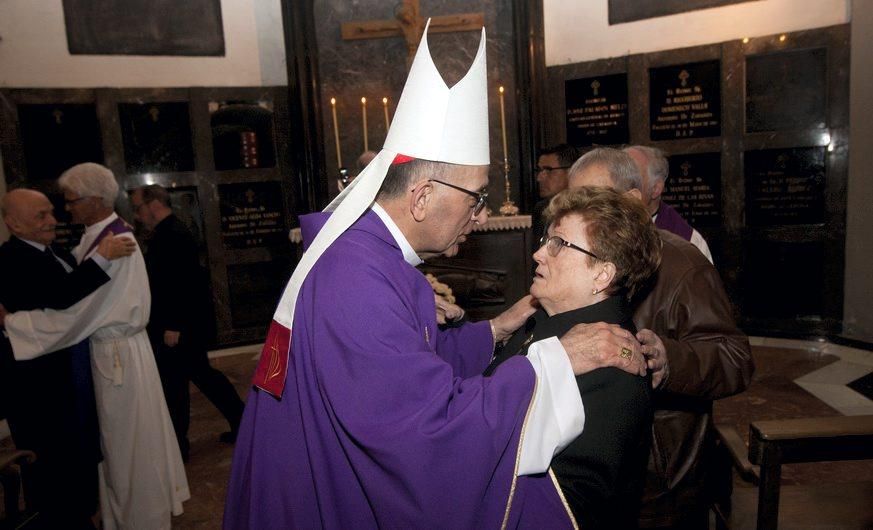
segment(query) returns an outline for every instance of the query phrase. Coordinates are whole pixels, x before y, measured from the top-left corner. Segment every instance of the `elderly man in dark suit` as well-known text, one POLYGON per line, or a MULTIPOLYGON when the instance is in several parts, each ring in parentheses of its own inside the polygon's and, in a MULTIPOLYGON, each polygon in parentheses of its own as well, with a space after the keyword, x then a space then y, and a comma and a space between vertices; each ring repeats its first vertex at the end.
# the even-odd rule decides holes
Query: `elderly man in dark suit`
MULTIPOLYGON (((97 463, 100 459, 99 438, 87 342, 30 361, 14 361, 9 340, 4 336, 0 342, 0 391, 13 439, 17 447, 34 451, 38 459, 25 474, 25 492, 32 508, 39 512, 39 526, 49 528, 94 528, 91 519, 97 507, 97 463)), ((0 302, 3 308, 0 312, 50 308, 61 309, 71 306, 110 279, 104 271, 109 259, 130 255, 136 245, 131 240, 109 237, 100 242, 97 255, 78 266, 70 254, 51 245, 56 235, 52 204, 45 195, 34 190, 18 189, 9 192, 2 200, 3 218, 12 236, 0 249, 0 302)))
POLYGON ((152 297, 152 304, 148 332, 155 354, 168 406, 183 457, 187 462, 189 450, 187 434, 190 421, 189 381, 194 383, 219 410, 229 423, 230 430, 219 437, 224 442, 234 442, 244 406, 234 387, 221 372, 210 366, 207 355, 207 347, 213 325, 209 291, 204 272, 199 263, 196 240, 186 226, 171 210, 168 192, 160 185, 149 185, 134 190, 130 196, 136 219, 152 231, 145 256, 152 297))

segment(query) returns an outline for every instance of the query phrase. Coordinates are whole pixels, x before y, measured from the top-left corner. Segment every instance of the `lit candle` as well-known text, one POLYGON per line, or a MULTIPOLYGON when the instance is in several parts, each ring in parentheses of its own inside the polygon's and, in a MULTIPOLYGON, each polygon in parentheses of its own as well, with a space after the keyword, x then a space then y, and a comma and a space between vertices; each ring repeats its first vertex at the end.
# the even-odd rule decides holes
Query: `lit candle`
POLYGON ((331 97, 330 104, 331 102, 334 131, 336 149, 336 153, 338 168, 342 168, 343 167, 341 155, 341 150, 339 137, 338 124, 336 109, 336 99, 331 97))
POLYGON ((367 116, 366 97, 361 97, 362 111, 363 134, 364 146, 364 151, 369 151, 368 144, 367 116))
POLYGON ((504 158, 504 164, 507 165, 508 161, 507 141, 506 132, 505 120, 504 99, 504 87, 500 85, 499 89, 500 111, 501 122, 502 138, 504 158))
POLYGON ((386 128, 386 134, 388 130, 390 126, 390 124, 388 106, 388 99, 387 97, 383 97, 382 99, 384 115, 386 128))

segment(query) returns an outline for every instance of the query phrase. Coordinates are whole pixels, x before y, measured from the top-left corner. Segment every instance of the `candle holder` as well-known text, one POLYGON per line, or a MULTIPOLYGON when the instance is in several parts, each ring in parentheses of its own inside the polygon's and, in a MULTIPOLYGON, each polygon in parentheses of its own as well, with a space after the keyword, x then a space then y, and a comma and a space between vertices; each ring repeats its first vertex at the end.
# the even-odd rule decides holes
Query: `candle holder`
POLYGON ((344 167, 340 167, 338 171, 338 175, 337 180, 338 190, 341 191, 348 185, 351 180, 349 174, 348 169, 344 167))
POLYGON ((519 209, 511 199, 511 187, 509 177, 510 167, 508 161, 504 160, 504 173, 505 195, 505 200, 499 209, 499 213, 504 216, 511 216, 518 215, 519 209))

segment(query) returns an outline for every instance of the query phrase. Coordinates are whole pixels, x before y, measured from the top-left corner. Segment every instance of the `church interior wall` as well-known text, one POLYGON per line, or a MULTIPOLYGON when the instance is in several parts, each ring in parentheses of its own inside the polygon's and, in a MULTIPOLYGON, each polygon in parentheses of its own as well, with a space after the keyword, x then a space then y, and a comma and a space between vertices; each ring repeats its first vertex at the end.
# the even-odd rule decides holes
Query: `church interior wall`
POLYGON ((842 24, 850 20, 851 0, 761 0, 614 25, 608 25, 608 0, 588 0, 584 2, 568 2, 560 0, 543 0, 544 9, 546 66, 552 66, 643 53, 702 45, 747 37, 755 37, 842 24), (584 20, 584 28, 579 24, 584 20))

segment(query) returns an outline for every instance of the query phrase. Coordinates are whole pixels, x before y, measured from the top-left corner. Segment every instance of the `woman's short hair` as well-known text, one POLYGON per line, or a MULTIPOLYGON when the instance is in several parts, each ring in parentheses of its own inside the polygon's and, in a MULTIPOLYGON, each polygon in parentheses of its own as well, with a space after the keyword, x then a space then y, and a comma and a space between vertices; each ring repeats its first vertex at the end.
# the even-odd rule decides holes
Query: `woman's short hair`
POLYGON ((569 215, 580 215, 587 225, 587 237, 591 252, 599 257, 600 261, 614 263, 616 270, 615 278, 607 289, 609 295, 621 294, 631 299, 644 288, 659 266, 661 257, 661 240, 656 228, 641 201, 608 188, 600 187, 579 187, 562 191, 553 197, 544 214, 548 224, 554 223, 569 215))
POLYGON ((99 197, 104 207, 113 208, 119 192, 119 188, 113 173, 108 167, 95 163, 89 162, 76 165, 67 170, 60 176, 58 183, 61 189, 71 191, 82 197, 99 197))

